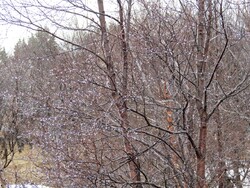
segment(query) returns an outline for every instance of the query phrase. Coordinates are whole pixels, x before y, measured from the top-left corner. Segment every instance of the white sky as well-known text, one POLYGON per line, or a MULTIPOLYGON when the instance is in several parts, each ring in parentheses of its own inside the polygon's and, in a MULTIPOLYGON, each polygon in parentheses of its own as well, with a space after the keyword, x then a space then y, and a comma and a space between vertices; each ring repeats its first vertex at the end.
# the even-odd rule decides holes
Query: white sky
MULTIPOLYGON (((0 24, 0 48, 5 48, 7 52, 8 53, 12 53, 15 45, 18 41, 20 39, 26 39, 30 36, 31 36, 32 31, 29 30, 23 27, 21 27, 13 25, 4 25, 0 24)), ((104 3, 105 9, 108 12, 113 9, 114 9, 114 0, 104 0, 105 4, 104 3)), ((81 0, 85 3, 90 7, 93 9, 97 10, 97 0, 81 0)), ((50 3, 58 2, 58 0, 49 0, 50 3)), ((48 0, 44 0, 46 1, 48 0)))
POLYGON ((30 35, 30 31, 29 31, 26 29, 25 28, 12 25, 0 25, 0 48, 5 48, 8 53, 11 53, 13 50, 15 45, 18 41, 19 39, 28 38, 30 35))
MULTIPOLYGON (((5 48, 8 53, 12 53, 15 45, 18 41, 19 39, 28 38, 31 34, 32 31, 29 31, 29 30, 25 28, 12 25, 1 25, 0 23, 0 48, 5 48)), ((113 14, 112 13, 117 7, 116 0, 104 0, 105 11, 109 14, 113 14)), ((97 10, 97 0, 80 0, 85 3, 90 7, 95 10, 97 10)), ((63 2, 64 0, 41 0, 43 1, 51 3, 59 2, 63 2)), ((176 0, 165 0, 168 1, 173 2, 176 0)), ((232 0, 236 2, 240 0, 232 0)), ((134 0, 135 3, 138 0, 134 0)), ((7 1, 9 0, 5 0, 7 1)), ((23 0, 19 0, 21 1, 23 0)), ((74 0, 76 1, 78 0, 74 0)))

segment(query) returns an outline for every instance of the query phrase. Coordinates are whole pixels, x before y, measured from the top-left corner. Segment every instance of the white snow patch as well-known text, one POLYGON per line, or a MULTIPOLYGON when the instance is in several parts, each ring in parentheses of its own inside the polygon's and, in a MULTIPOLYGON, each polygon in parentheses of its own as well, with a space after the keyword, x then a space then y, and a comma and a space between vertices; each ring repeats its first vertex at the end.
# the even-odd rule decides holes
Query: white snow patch
POLYGON ((41 185, 32 185, 28 184, 22 185, 18 185, 12 184, 14 185, 7 185, 7 188, 49 188, 49 187, 41 185))

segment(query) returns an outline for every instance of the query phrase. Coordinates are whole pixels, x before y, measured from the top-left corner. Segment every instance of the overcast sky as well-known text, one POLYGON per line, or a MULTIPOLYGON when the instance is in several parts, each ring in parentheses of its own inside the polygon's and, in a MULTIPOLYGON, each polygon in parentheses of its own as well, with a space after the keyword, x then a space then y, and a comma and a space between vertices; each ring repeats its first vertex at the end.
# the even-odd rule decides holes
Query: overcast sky
POLYGON ((19 39, 26 38, 29 36, 30 36, 30 31, 29 31, 26 29, 21 27, 10 25, 0 25, 0 46, 1 48, 5 48, 8 53, 11 53, 13 50, 15 45, 18 41, 19 39))
MULTIPOLYGON (((25 28, 12 25, 6 25, 0 24, 0 48, 5 48, 8 53, 12 53, 15 45, 18 41, 20 39, 26 39, 30 36, 32 31, 29 31, 29 30, 25 28)), ((87 5, 93 9, 97 9, 97 0, 81 0, 85 3, 87 3, 87 5)), ((105 1, 105 8, 108 13, 111 9, 114 9, 114 0, 107 0, 109 1, 105 1)), ((55 2, 58 2, 60 0, 50 0, 48 1, 53 3, 55 2)))
MULTIPOLYGON (((1 25, 0 23, 0 48, 5 48, 7 52, 11 53, 13 51, 14 47, 18 40, 23 38, 27 38, 31 35, 31 31, 29 31, 25 28, 20 27, 12 25, 1 25)), ((105 0, 104 3, 105 1, 104 7, 105 5, 105 10, 108 14, 112 14, 112 13, 117 7, 116 0, 105 0)), ((93 9, 97 10, 97 0, 80 0, 83 2, 93 9)), ((63 0, 43 0, 41 1, 46 1, 50 3, 61 2, 65 1, 63 0)), ((232 0, 232 2, 236 2, 240 0, 232 0)), ((172 2, 175 0, 168 0, 172 2)), ((23 0, 19 0, 21 1, 23 0)))

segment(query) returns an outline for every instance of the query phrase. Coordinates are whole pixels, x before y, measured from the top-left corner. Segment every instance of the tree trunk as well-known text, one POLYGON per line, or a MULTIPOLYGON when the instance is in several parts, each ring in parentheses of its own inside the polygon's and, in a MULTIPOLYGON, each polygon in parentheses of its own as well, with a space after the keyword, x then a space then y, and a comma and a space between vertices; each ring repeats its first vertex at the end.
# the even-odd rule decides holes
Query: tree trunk
POLYGON ((137 184, 136 184, 132 187, 138 188, 142 188, 142 185, 140 184, 141 180, 140 175, 140 164, 135 151, 131 142, 131 139, 128 134, 129 123, 128 118, 126 107, 124 102, 122 106, 118 105, 119 110, 122 118, 122 125, 124 144, 124 148, 126 153, 128 157, 128 162, 130 173, 130 178, 133 184, 134 183, 139 183, 137 184))
POLYGON ((207 187, 206 184, 205 172, 206 162, 206 151, 207 133, 207 122, 203 120, 201 123, 201 125, 199 135, 199 148, 200 154, 201 155, 197 156, 197 172, 198 184, 198 188, 203 188, 207 187))
POLYGON ((98 0, 99 13, 100 13, 99 17, 101 28, 103 44, 105 55, 105 59, 108 72, 110 87, 111 85, 113 99, 117 107, 122 121, 121 126, 123 135, 124 145, 124 149, 127 155, 128 159, 128 163, 130 179, 133 188, 142 188, 142 184, 140 184, 141 180, 140 175, 140 164, 138 159, 136 155, 136 152, 132 144, 132 139, 128 136, 128 131, 130 127, 128 117, 126 100, 128 92, 127 90, 128 76, 128 45, 126 39, 126 32, 124 26, 123 12, 123 8, 120 0, 117 0, 119 7, 120 22, 121 36, 121 41, 123 60, 123 64, 122 87, 122 96, 120 96, 117 90, 114 68, 112 61, 111 51, 110 49, 109 38, 107 32, 106 24, 104 7, 103 0, 98 0))
POLYGON ((218 144, 217 148, 218 156, 218 167, 217 172, 218 188, 224 188, 225 186, 226 178, 226 174, 225 168, 226 164, 225 164, 223 151, 222 134, 222 127, 220 117, 220 113, 219 109, 216 109, 215 114, 215 121, 217 125, 216 135, 217 139, 217 144, 218 144))
MULTIPOLYGON (((129 158, 130 179, 134 182, 139 183, 133 186, 137 188, 142 188, 140 175, 140 164, 135 151, 132 145, 132 141, 128 134, 128 130, 130 126, 129 124, 127 110, 127 104, 126 100, 128 93, 128 73, 129 61, 128 54, 129 50, 128 43, 128 38, 125 36, 129 37, 129 33, 126 33, 126 31, 129 32, 130 24, 129 26, 130 20, 130 14, 128 20, 127 29, 125 29, 124 17, 124 13, 122 4, 121 0, 117 0, 119 7, 120 26, 121 36, 122 55, 123 59, 123 66, 122 87, 122 99, 119 100, 122 102, 122 106, 118 105, 118 108, 123 121, 122 126, 124 138, 124 142, 125 150, 129 158)), ((131 12, 132 1, 129 1, 129 6, 128 6, 130 10, 127 12, 131 12)))
POLYGON ((198 19, 197 42, 197 60, 196 64, 197 70, 197 86, 196 105, 200 118, 199 134, 198 147, 199 152, 196 154, 197 160, 197 187, 202 188, 207 187, 206 182, 205 176, 206 162, 206 154, 207 132, 208 117, 207 110, 207 91, 205 79, 206 79, 205 72, 206 74, 206 65, 208 56, 210 40, 211 36, 211 0, 208 0, 209 15, 208 16, 208 22, 206 22, 205 0, 198 0, 198 19))
MULTIPOLYGON (((166 106, 170 107, 166 110, 166 118, 167 126, 167 130, 171 132, 174 132, 175 130, 173 119, 173 113, 172 109, 173 107, 173 103, 170 101, 171 102, 166 102, 166 106)), ((175 169, 174 174, 174 181, 176 188, 178 188, 182 187, 181 182, 178 177, 176 173, 175 175, 175 170, 177 173, 178 167, 179 169, 178 159, 175 153, 170 153, 170 157, 172 160, 173 168, 175 169)), ((170 91, 167 88, 167 84, 168 83, 164 82, 163 92, 163 96, 164 100, 169 100, 173 99, 172 98, 170 91)), ((171 135, 170 140, 169 139, 170 144, 174 150, 177 150, 177 141, 175 135, 173 135, 175 134, 171 135)))

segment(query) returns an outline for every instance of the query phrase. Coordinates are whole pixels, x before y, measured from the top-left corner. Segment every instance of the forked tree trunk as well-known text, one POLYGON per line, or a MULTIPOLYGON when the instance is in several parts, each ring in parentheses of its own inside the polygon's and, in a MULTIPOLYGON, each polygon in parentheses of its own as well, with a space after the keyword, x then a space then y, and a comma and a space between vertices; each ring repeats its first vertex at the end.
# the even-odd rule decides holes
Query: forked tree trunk
POLYGON ((132 183, 132 187, 137 188, 142 188, 141 180, 140 175, 140 164, 138 158, 137 160, 136 152, 132 144, 132 139, 128 136, 128 131, 130 127, 128 117, 126 100, 128 93, 127 89, 128 81, 128 62, 129 64, 128 55, 128 45, 126 39, 126 33, 124 24, 123 13, 123 8, 120 0, 117 0, 119 7, 120 24, 121 36, 120 35, 122 51, 123 65, 122 86, 121 90, 122 92, 122 96, 119 95, 116 84, 116 80, 112 58, 108 35, 106 25, 105 14, 103 0, 98 0, 99 13, 99 17, 101 28, 103 44, 105 55, 106 66, 108 71, 109 81, 112 91, 112 96, 118 109, 122 121, 121 126, 123 135, 124 145, 124 149, 127 155, 128 160, 128 164, 130 179, 130 183, 132 183))
MULTIPOLYGON (((133 147, 131 138, 128 135, 128 130, 130 126, 129 124, 127 110, 127 104, 126 100, 128 93, 128 75, 129 59, 128 55, 129 51, 128 42, 128 38, 127 38, 125 37, 130 35, 125 31, 129 32, 130 24, 129 26, 130 21, 129 17, 127 21, 128 21, 127 28, 125 29, 124 17, 124 13, 122 4, 121 0, 117 0, 119 7, 120 26, 122 53, 123 61, 123 65, 122 86, 122 99, 119 100, 122 102, 121 106, 117 105, 118 108, 123 121, 122 126, 124 138, 124 144, 126 153, 128 154, 129 160, 130 178, 132 182, 136 182, 139 184, 135 184, 134 187, 138 188, 142 188, 142 186, 140 183, 141 180, 140 175, 140 164, 138 158, 137 160, 136 152, 133 147)), ((132 1, 129 1, 129 8, 131 9, 131 7, 132 1)), ((127 12, 131 12, 131 10, 130 10, 127 12)))

